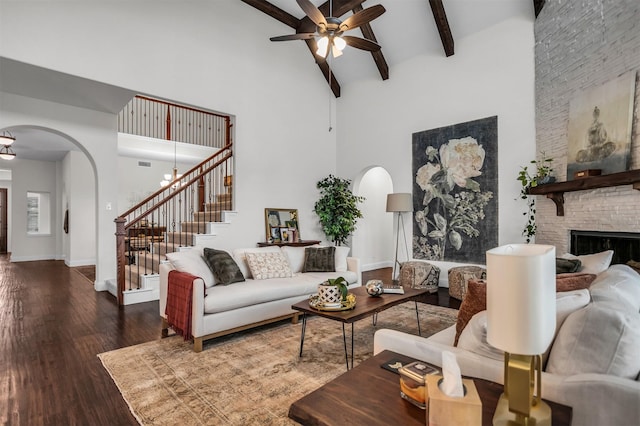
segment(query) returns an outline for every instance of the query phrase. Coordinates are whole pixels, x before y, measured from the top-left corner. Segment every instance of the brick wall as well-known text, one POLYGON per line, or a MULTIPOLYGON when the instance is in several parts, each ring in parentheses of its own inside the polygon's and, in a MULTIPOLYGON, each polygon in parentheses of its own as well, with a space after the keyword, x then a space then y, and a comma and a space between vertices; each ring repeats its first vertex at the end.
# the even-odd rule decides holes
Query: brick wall
MULTIPOLYGON (((559 181, 566 180, 569 104, 572 99, 582 92, 610 81, 629 71, 636 72, 636 88, 633 119, 631 157, 631 169, 640 169, 640 82, 637 74, 640 69, 640 0, 547 0, 542 12, 535 22, 536 92, 536 135, 538 152, 543 151, 554 158, 554 169, 559 181)), ((565 193, 565 217, 556 216, 554 202, 538 195, 536 219, 538 227, 536 243, 556 245, 558 255, 569 250, 569 233, 570 229, 585 230, 640 232, 640 192, 629 185, 609 188, 565 193)))

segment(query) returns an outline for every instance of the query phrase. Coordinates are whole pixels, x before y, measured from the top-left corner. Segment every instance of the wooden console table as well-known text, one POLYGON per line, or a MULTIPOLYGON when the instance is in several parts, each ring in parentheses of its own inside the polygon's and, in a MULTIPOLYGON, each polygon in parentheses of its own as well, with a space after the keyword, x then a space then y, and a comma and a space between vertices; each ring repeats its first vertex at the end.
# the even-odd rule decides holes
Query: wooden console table
POLYGON ((301 240, 297 242, 276 242, 272 243, 266 242, 259 242, 256 244, 260 247, 278 246, 280 247, 284 246, 299 247, 304 247, 319 244, 321 240, 301 240))
MULTIPOLYGON (((401 425, 406 426, 426 424, 426 412, 400 397, 399 375, 382 368, 382 364, 398 359, 405 364, 416 360, 390 351, 383 351, 295 402, 290 407, 288 417, 304 425, 331 426, 352 424, 357 425, 401 425)), ((492 425, 492 420, 498 400, 503 391, 503 385, 480 379, 474 379, 482 404, 482 425, 492 425)), ((546 400, 552 411, 552 424, 556 426, 571 425, 572 408, 546 400)))
POLYGON ((564 193, 569 192, 592 189, 632 184, 634 189, 640 190, 640 169, 622 172, 576 179, 571 181, 560 182, 540 185, 529 189, 528 193, 532 195, 545 195, 555 203, 557 212, 557 216, 564 216, 564 193))

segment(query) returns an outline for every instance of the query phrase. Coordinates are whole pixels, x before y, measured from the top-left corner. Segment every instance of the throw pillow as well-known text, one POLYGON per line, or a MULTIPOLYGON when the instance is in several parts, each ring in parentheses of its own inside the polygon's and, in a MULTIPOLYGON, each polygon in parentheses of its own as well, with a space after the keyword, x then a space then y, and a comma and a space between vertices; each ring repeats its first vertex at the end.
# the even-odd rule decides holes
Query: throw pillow
POLYGON ((456 333, 454 341, 454 346, 458 346, 458 341, 463 330, 474 315, 486 309, 486 282, 483 280, 469 280, 467 284, 467 292, 465 297, 461 304, 458 315, 456 326, 456 333))
POLYGON ((204 248, 204 260, 209 267, 220 284, 228 284, 245 281, 244 277, 238 266, 229 253, 222 250, 217 250, 210 248, 204 248))
POLYGON ((569 273, 573 273, 578 272, 581 266, 581 261, 578 259, 574 259, 556 258, 556 274, 569 273))
POLYGON ((209 288, 213 286, 217 283, 214 276, 202 256, 202 250, 197 248, 191 248, 191 249, 168 253, 165 256, 171 263, 174 268, 180 272, 186 272, 203 279, 206 288, 209 288))
POLYGON ((246 259, 254 279, 259 280, 273 278, 286 278, 292 276, 290 265, 285 255, 281 252, 265 252, 263 253, 246 253, 246 259))
POLYGON ((565 273, 561 274, 556 274, 556 292, 564 292, 582 289, 588 289, 592 282, 596 279, 597 275, 593 274, 581 273, 565 273))
POLYGON ((593 274, 598 274, 606 270, 610 266, 613 255, 613 250, 608 250, 602 252, 593 254, 576 256, 568 253, 563 255, 561 258, 570 259, 579 259, 582 265, 578 272, 593 274))
MULTIPOLYGON (((293 274, 299 273, 303 271, 305 258, 305 247, 287 246, 282 246, 281 250, 287 257, 293 274)), ((310 247, 319 247, 319 245, 314 245, 310 247)))
POLYGON ((335 272, 335 246, 330 246, 328 247, 320 247, 316 248, 310 247, 305 248, 305 261, 303 269, 303 272, 335 272))
POLYGON ((278 246, 266 246, 268 247, 248 248, 244 248, 234 249, 232 253, 234 259, 236 260, 237 264, 245 278, 248 279, 252 278, 250 270, 246 261, 246 253, 271 252, 281 252, 281 248, 278 246))
POLYGON ((566 319, 553 344, 546 369, 547 372, 567 376, 576 374, 591 373, 612 375, 635 380, 640 372, 640 359, 637 355, 640 351, 640 317, 637 312, 631 312, 627 310, 620 310, 616 303, 605 302, 592 302, 588 306, 573 313, 566 319))

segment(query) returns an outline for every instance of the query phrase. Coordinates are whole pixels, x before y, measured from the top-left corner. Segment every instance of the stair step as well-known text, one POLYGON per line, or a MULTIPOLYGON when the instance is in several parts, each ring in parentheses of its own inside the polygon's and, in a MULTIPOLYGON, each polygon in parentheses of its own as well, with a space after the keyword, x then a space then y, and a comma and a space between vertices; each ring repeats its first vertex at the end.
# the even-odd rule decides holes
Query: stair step
POLYGON ((208 212, 220 212, 226 210, 231 210, 233 205, 229 202, 219 203, 220 202, 215 202, 213 203, 206 203, 205 206, 205 211, 208 212))
MULTIPOLYGON (((201 223, 208 222, 222 222, 222 210, 216 211, 195 212, 193 215, 193 223, 197 222, 201 223)), ((185 228, 180 228, 183 229, 185 228)))
POLYGON ((153 253, 145 252, 141 252, 138 256, 136 260, 136 264, 148 270, 150 269, 156 274, 159 270, 159 264, 167 262, 167 260, 164 254, 153 253))
POLYGON ((145 265, 125 265, 125 289, 129 289, 129 281, 131 284, 131 288, 138 288, 142 284, 141 280, 141 276, 144 275, 157 274, 157 271, 154 272, 151 267, 145 267, 145 265))
POLYGON ((199 221, 201 222, 185 222, 181 223, 181 229, 196 234, 204 234, 209 232, 208 222, 199 221))
POLYGON ((163 256, 167 253, 178 251, 181 246, 180 244, 176 244, 165 242, 156 242, 151 245, 151 251, 155 256, 159 255, 163 256))
POLYGON ((190 246, 194 244, 194 234, 196 233, 190 232, 169 232, 165 234, 165 242, 172 244, 175 246, 190 246))
POLYGON ((229 193, 225 193, 217 194, 216 197, 217 201, 220 202, 230 202, 232 198, 232 196, 231 192, 227 192, 229 193))

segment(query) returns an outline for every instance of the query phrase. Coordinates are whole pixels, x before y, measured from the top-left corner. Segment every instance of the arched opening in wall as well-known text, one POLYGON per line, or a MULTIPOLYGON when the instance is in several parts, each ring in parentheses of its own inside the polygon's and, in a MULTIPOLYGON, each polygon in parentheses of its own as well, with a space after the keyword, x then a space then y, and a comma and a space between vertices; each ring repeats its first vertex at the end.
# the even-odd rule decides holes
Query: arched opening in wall
POLYGON ((365 201, 359 206, 363 216, 357 224, 357 228, 352 238, 352 255, 361 259, 362 269, 366 271, 386 267, 392 267, 395 247, 394 241, 393 213, 386 213, 386 195, 393 192, 393 184, 391 176, 382 166, 371 166, 360 173, 354 180, 354 194, 365 197, 365 201))
POLYGON ((15 138, 12 148, 16 155, 13 160, 3 161, 2 167, 11 170, 11 193, 9 197, 8 234, 8 249, 12 254, 12 261, 48 259, 63 259, 68 266, 95 265, 97 240, 96 213, 96 174, 94 162, 80 142, 58 130, 35 125, 21 125, 7 128, 15 138))

